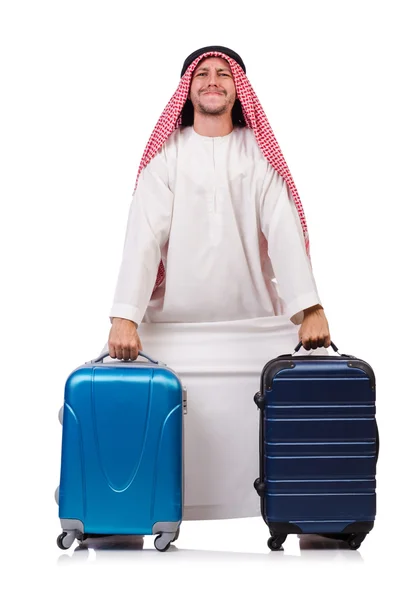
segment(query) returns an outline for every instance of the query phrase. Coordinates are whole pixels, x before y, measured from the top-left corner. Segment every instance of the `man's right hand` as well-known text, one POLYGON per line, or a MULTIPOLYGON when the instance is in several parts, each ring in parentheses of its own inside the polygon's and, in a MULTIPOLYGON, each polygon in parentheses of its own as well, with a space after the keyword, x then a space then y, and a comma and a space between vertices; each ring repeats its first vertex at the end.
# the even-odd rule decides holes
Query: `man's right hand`
POLYGON ((109 354, 111 358, 117 358, 121 360, 135 360, 138 355, 138 351, 142 349, 141 341, 137 332, 137 325, 132 321, 121 318, 113 317, 112 322, 112 326, 110 331, 108 340, 109 354))

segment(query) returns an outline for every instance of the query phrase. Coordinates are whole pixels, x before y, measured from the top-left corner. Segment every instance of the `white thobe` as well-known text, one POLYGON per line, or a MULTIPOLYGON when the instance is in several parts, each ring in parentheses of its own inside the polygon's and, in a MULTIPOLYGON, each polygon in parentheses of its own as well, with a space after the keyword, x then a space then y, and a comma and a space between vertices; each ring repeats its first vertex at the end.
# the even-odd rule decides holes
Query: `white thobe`
POLYGON ((252 485, 258 474, 258 415, 251 397, 259 388, 261 370, 267 360, 292 350, 297 341, 297 325, 301 323, 304 309, 320 303, 295 204, 284 181, 263 156, 250 128, 236 128, 228 135, 220 137, 201 136, 190 126, 175 131, 142 172, 131 204, 120 271, 110 315, 136 321, 144 351, 174 368, 188 389, 188 413, 185 419, 185 519, 210 519, 255 516, 259 514, 259 499, 252 485), (166 274, 165 282, 152 295, 160 260, 164 263, 166 274))
POLYGON ((122 260, 111 315, 137 322, 212 322, 271 316, 285 314, 296 322, 302 321, 301 310, 320 303, 310 263, 306 253, 302 230, 296 209, 285 182, 263 156, 251 128, 236 128, 228 135, 220 137, 207 137, 197 134, 191 126, 175 131, 141 174, 131 206, 122 260), (166 280, 151 298, 160 258, 166 268, 166 280))

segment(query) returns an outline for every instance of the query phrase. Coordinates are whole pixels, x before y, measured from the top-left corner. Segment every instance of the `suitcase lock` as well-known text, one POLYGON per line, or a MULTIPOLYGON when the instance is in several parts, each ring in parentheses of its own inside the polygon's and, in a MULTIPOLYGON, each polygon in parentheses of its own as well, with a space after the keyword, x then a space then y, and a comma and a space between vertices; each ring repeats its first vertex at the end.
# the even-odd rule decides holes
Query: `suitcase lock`
POLYGON ((183 414, 186 415, 187 413, 187 389, 184 385, 182 388, 182 396, 183 414))

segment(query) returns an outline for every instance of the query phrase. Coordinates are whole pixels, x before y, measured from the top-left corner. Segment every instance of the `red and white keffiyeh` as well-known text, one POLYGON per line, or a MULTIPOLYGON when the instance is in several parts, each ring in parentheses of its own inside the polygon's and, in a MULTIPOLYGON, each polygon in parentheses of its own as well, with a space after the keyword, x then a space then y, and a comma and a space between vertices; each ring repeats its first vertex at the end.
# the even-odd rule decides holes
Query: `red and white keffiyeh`
MULTIPOLYGON (((237 97, 240 101, 246 125, 253 130, 258 144, 264 156, 275 170, 282 176, 288 186, 296 206, 302 227, 307 254, 310 260, 310 252, 309 239, 306 221, 302 205, 293 179, 262 107, 244 71, 236 61, 222 52, 216 51, 208 51, 199 56, 191 63, 182 77, 176 91, 168 103, 158 121, 149 139, 139 166, 134 192, 135 192, 141 171, 145 168, 161 148, 173 131, 181 126, 182 117, 181 113, 188 96, 192 75, 199 62, 204 58, 211 56, 220 57, 228 61, 233 75, 237 97)), ((165 270, 161 261, 154 290, 163 282, 165 275, 165 270)))

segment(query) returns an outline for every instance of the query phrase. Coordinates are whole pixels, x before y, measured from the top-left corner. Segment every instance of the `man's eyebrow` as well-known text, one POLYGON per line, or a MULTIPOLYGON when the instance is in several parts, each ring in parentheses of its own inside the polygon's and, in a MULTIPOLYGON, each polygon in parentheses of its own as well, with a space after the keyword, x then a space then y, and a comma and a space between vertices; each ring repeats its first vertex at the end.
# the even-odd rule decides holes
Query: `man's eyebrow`
MULTIPOLYGON (((219 72, 223 71, 227 71, 227 72, 231 73, 231 70, 229 68, 221 67, 222 68, 217 68, 218 73, 219 72)), ((200 67, 197 69, 197 73, 199 71, 209 71, 209 68, 207 67, 200 67)))

